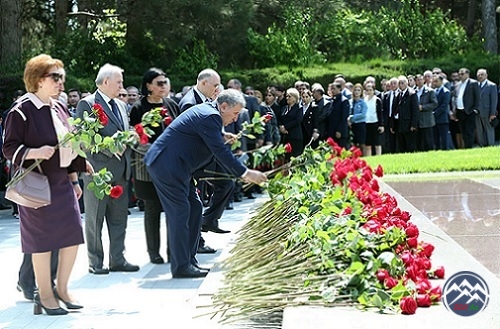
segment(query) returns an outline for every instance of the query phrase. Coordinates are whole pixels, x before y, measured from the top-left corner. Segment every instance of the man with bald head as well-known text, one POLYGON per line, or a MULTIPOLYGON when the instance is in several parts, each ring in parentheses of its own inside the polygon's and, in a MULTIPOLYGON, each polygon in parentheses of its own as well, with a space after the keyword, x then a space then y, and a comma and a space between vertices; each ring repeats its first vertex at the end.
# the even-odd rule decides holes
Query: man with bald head
POLYGON ((199 104, 206 102, 210 102, 214 101, 214 97, 216 94, 217 89, 220 83, 220 76, 215 70, 211 69, 204 69, 198 74, 196 86, 190 89, 181 100, 179 104, 180 111, 183 112, 193 106, 199 104))

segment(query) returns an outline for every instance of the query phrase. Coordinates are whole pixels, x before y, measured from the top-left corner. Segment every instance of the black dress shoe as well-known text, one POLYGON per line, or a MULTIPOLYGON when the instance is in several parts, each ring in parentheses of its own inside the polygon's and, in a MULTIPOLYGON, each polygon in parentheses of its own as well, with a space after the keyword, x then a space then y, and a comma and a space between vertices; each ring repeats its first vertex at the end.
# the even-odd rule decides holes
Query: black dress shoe
POLYGON ((233 202, 229 202, 227 206, 226 205, 226 210, 233 210, 234 208, 233 202))
POLYGON ((151 263, 156 264, 164 264, 164 260, 160 255, 156 255, 154 256, 150 256, 150 259, 151 263))
POLYGON ((114 266, 110 266, 109 272, 134 272, 139 271, 140 267, 136 265, 129 264, 128 262, 123 263, 125 264, 114 266))
POLYGON ((109 269, 105 267, 96 267, 90 266, 89 269, 89 273, 96 275, 104 275, 109 274, 109 269))
POLYGON ((246 197, 249 199, 256 199, 255 195, 253 193, 249 193, 245 195, 247 196, 246 197))
POLYGON ((218 251, 208 246, 199 246, 197 250, 197 253, 202 254, 212 254, 217 252, 218 251))
POLYGON ((52 308, 46 308, 41 302, 41 300, 38 294, 35 294, 34 299, 35 304, 34 305, 34 312, 33 310, 34 315, 38 315, 42 314, 42 309, 44 310, 47 315, 64 315, 68 314, 68 311, 60 307, 54 309, 52 308))
POLYGON ((59 295, 57 291, 56 287, 53 287, 53 291, 54 297, 64 303, 67 309, 73 309, 71 310, 79 309, 83 308, 83 306, 79 304, 71 302, 64 301, 59 295))
POLYGON ((200 264, 193 264, 193 266, 197 269, 201 271, 205 271, 208 272, 210 271, 210 268, 205 268, 198 265, 200 264))
POLYGON ((224 234, 226 233, 230 233, 231 231, 222 229, 217 226, 213 225, 202 225, 201 230, 202 232, 206 232, 210 231, 216 233, 224 234))
POLYGON ((234 202, 242 202, 242 196, 240 195, 235 195, 233 198, 234 202))
POLYGON ((203 271, 202 271, 198 269, 192 265, 190 265, 190 266, 183 270, 172 274, 173 278, 196 278, 205 277, 208 273, 209 272, 203 271))
POLYGON ((20 284, 18 281, 16 289, 20 292, 22 292, 25 299, 30 300, 30 301, 34 300, 34 290, 32 291, 27 289, 23 289, 20 284))

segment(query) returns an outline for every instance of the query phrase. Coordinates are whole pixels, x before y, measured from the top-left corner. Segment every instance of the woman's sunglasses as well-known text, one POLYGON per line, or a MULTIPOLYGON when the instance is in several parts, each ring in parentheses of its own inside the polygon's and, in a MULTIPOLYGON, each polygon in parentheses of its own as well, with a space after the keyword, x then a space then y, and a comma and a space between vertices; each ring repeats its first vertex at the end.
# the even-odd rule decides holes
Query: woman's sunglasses
POLYGON ((45 75, 44 76, 44 77, 48 77, 52 78, 54 82, 59 82, 57 81, 62 80, 63 76, 63 74, 55 72, 51 73, 49 73, 45 75))

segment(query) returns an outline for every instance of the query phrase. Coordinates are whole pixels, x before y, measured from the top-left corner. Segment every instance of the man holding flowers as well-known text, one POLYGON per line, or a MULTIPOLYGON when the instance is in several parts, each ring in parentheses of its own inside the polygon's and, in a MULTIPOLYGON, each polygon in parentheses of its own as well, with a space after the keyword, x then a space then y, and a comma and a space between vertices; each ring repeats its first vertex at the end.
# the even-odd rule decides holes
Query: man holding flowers
MULTIPOLYGON (((98 274, 107 274, 111 271, 119 271, 130 272, 139 270, 139 266, 129 264, 124 257, 125 245, 124 245, 128 214, 128 199, 126 194, 116 195, 120 192, 115 188, 112 195, 106 196, 101 200, 93 193, 84 193, 85 215, 85 232, 89 262, 89 273, 98 274), (101 236, 104 219, 106 219, 109 235, 110 244, 109 253, 109 269, 103 266, 104 256, 101 236)), ((76 116, 83 119, 85 112, 92 113, 93 108, 97 107, 101 110, 98 114, 98 118, 104 126, 98 133, 103 137, 112 136, 121 131, 128 131, 129 127, 127 113, 126 104, 116 98, 123 87, 123 70, 117 66, 106 64, 100 68, 95 82, 98 88, 96 92, 82 99, 77 105, 76 116)), ((130 149, 123 149, 121 154, 114 154, 104 148, 97 153, 87 153, 87 157, 97 172, 105 167, 113 174, 112 184, 120 186, 126 191, 131 172, 130 168, 131 158, 130 149)), ((85 176, 84 185, 85 189, 93 181, 91 177, 85 176)))
POLYGON ((245 101, 241 92, 234 90, 223 90, 217 98, 217 104, 205 103, 197 105, 182 113, 162 134, 153 144, 147 153, 144 161, 151 176, 166 215, 168 223, 168 237, 171 256, 171 271, 174 278, 182 278, 203 277, 207 275, 207 271, 199 267, 198 263, 195 257, 197 249, 202 217, 202 205, 195 187, 193 177, 195 171, 207 165, 214 157, 235 177, 241 177, 247 181, 259 184, 266 180, 266 175, 258 171, 248 169, 235 158, 226 144, 225 137, 230 143, 229 136, 222 134, 222 127, 236 121, 240 112, 245 105, 245 101))

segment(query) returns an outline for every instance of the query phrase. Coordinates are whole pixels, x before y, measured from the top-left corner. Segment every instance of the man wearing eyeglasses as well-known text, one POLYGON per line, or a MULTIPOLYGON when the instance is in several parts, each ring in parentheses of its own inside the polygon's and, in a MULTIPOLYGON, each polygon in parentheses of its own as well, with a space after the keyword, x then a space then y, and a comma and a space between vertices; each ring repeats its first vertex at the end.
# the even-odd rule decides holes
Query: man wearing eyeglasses
POLYGON ((465 68, 461 68, 459 71, 459 75, 460 81, 457 87, 456 108, 456 114, 462 134, 464 143, 464 148, 473 148, 474 140, 476 125, 476 117, 479 113, 480 103, 481 102, 480 89, 479 85, 477 81, 469 77, 470 73, 469 69, 465 68))

